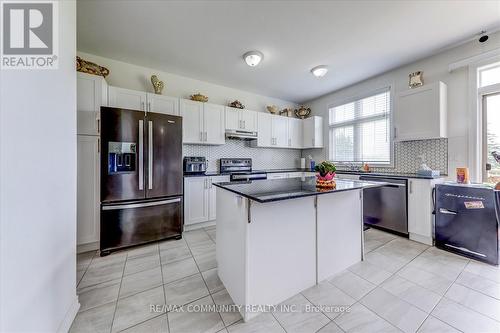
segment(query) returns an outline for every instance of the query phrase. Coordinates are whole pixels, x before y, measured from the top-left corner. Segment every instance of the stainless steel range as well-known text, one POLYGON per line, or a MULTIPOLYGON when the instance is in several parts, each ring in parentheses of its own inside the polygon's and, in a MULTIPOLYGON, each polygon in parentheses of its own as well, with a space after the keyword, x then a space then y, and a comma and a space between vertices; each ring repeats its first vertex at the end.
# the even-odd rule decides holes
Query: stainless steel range
POLYGON ((252 159, 248 158, 221 158, 219 161, 220 170, 221 174, 230 174, 230 181, 243 181, 263 179, 267 179, 267 173, 263 172, 254 172, 252 169, 252 159))

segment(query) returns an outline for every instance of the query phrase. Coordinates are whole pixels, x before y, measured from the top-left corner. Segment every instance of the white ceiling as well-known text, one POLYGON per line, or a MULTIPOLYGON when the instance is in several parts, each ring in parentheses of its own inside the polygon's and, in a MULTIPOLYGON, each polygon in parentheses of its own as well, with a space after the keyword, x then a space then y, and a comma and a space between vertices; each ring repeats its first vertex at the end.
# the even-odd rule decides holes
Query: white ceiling
POLYGON ((266 1, 146 1, 78 0, 78 50, 181 75, 295 102, 306 101, 434 53, 442 48, 469 38, 480 31, 496 29, 500 23, 500 1, 266 1), (248 67, 240 57, 248 50, 260 50, 264 55, 264 61, 255 68, 248 67), (309 72, 313 66, 327 64, 331 70, 323 79, 316 79, 309 72))

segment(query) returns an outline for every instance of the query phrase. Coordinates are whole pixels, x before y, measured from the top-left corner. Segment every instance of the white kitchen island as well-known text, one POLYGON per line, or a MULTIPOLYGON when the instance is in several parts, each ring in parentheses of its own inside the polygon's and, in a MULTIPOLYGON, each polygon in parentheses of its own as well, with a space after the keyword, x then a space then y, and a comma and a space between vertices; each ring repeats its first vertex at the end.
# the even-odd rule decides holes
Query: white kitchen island
POLYGON ((235 304, 242 306, 240 311, 245 321, 255 316, 266 306, 278 304, 304 290, 362 260, 363 252, 362 192, 363 188, 381 185, 367 182, 339 180, 335 189, 324 191, 316 190, 314 177, 299 179, 262 180, 240 183, 217 183, 217 201, 216 252, 219 276, 235 304))

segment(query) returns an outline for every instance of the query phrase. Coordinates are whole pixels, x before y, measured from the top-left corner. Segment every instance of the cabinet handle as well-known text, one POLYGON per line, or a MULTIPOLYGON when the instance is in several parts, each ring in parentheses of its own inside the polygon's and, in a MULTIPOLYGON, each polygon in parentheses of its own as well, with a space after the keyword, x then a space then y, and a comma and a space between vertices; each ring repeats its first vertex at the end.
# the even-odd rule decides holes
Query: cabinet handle
POLYGON ((394 139, 398 138, 397 137, 397 127, 394 127, 394 139))
POLYGON ((143 102, 141 102, 141 109, 144 111, 146 111, 145 107, 145 103, 143 102))
POLYGON ((247 128, 246 127, 246 122, 247 121, 243 120, 243 129, 247 128))
POLYGON ((209 181, 209 188, 211 189, 213 186, 212 182, 212 178, 210 178, 209 181))
POLYGON ((151 102, 148 102, 148 111, 151 112, 151 102))
POLYGON ((312 145, 314 148, 315 144, 315 138, 312 138, 312 145))
POLYGON ((203 132, 200 131, 200 133, 199 131, 200 135, 199 138, 200 136, 200 141, 203 141, 203 132))
POLYGON ((207 178, 205 178, 204 181, 204 189, 207 189, 207 178))
POLYGON ((413 192, 413 181, 410 181, 409 183, 410 187, 409 185, 409 191, 411 195, 413 192))
POLYGON ((97 118, 97 133, 100 134, 100 120, 101 119, 97 118))
POLYGON ((288 142, 288 146, 291 147, 291 140, 289 137, 288 142))
POLYGON ((204 132, 204 141, 207 142, 207 132, 204 132))
POLYGON ((242 129, 243 127, 242 122, 243 121, 239 120, 239 128, 242 129))

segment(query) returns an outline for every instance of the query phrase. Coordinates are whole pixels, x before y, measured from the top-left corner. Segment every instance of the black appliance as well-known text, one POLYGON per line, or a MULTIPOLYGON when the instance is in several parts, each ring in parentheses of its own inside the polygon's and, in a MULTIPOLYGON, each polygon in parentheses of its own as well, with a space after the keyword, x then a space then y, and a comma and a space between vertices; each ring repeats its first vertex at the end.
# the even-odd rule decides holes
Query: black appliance
POLYGON ((252 172, 252 160, 249 158, 223 158, 219 160, 219 169, 221 174, 230 174, 230 181, 245 181, 263 179, 267 179, 267 172, 252 172))
POLYGON ((384 182, 384 186, 373 188, 368 188, 363 190, 363 216, 364 224, 373 227, 396 233, 401 235, 408 236, 407 200, 407 179, 397 178, 387 178, 368 176, 361 176, 359 180, 374 182, 384 182))
POLYGON ((476 184, 467 185, 457 184, 437 184, 435 191, 435 244, 438 248, 494 265, 498 265, 499 253, 499 230, 498 225, 500 221, 500 191, 496 191, 486 185, 476 184))
POLYGON ((205 174, 207 169, 207 162, 205 157, 189 157, 185 156, 183 162, 183 166, 184 174, 205 174))
POLYGON ((100 254, 105 255, 117 249, 173 237, 180 238, 183 226, 183 189, 182 166, 182 118, 177 116, 117 108, 101 107, 101 208, 100 231, 100 254))

